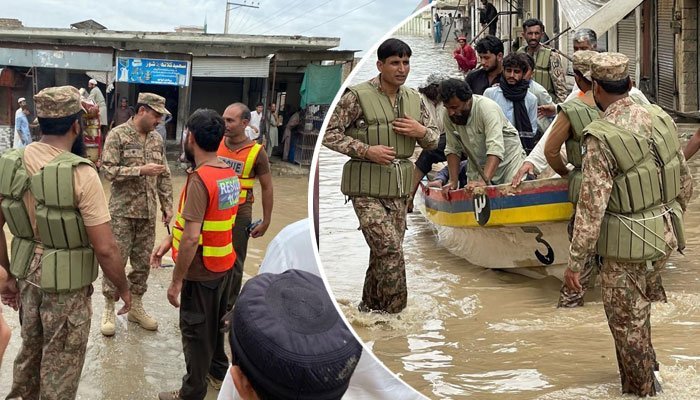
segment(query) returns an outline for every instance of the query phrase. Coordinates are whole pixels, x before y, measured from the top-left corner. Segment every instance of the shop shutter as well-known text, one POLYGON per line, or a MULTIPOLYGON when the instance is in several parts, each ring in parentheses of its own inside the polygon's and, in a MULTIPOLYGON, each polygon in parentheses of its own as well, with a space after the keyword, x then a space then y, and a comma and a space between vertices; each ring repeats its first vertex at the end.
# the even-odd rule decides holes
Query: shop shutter
POLYGON ((657 29, 656 33, 657 69, 657 102, 661 107, 669 109, 675 109, 675 95, 676 89, 675 66, 675 37, 670 25, 673 13, 673 0, 659 0, 657 4, 657 29))
POLYGON ((630 77, 636 77, 637 57, 637 31, 635 13, 633 12, 617 24, 617 32, 618 40, 617 44, 618 52, 626 55, 630 59, 629 70, 630 77))
POLYGON ((259 58, 218 57, 193 57, 192 77, 243 77, 266 78, 269 74, 269 58, 265 57, 259 58))

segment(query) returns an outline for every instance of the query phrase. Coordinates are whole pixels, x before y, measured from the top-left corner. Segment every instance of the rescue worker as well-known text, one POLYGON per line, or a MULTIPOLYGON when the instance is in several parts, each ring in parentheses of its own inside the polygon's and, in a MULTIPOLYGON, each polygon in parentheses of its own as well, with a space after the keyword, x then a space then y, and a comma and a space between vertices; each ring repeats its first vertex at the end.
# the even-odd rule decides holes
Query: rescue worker
MULTIPOLYGON (((569 178, 569 200, 575 205, 578 200, 581 178, 581 141, 584 128, 591 122, 599 118, 600 114, 593 97, 591 75, 591 59, 599 53, 592 51, 584 50, 573 53, 573 70, 576 83, 584 95, 560 104, 560 111, 553 124, 544 147, 544 154, 549 165, 561 176, 569 178), (561 156, 561 148, 564 143, 566 147, 567 162, 575 168, 570 172, 561 156)), ((591 256, 585 263, 580 276, 582 291, 571 291, 565 284, 561 287, 558 307, 571 307, 582 306, 585 292, 594 282, 595 273, 598 268, 597 257, 591 256)), ((569 225, 573 226, 573 217, 569 225)))
POLYGON ((167 295, 168 301, 175 307, 181 307, 180 323, 187 374, 183 377, 181 389, 162 393, 157 396, 161 400, 203 400, 207 393, 207 374, 221 381, 225 378, 229 363, 224 348, 223 318, 227 310, 229 282, 236 257, 232 244, 232 226, 235 221, 241 187, 234 171, 226 164, 217 158, 217 150, 224 134, 225 122, 214 110, 199 109, 190 116, 186 125, 188 132, 185 150, 187 159, 195 166, 188 173, 187 181, 181 194, 173 232, 153 252, 150 265, 159 267, 162 257, 171 247, 175 266, 167 295))
POLYGON ((535 59, 535 71, 533 75, 533 79, 546 88, 552 97, 557 103, 564 102, 567 97, 568 93, 565 80, 565 72, 561 60, 561 56, 557 54, 556 50, 541 44, 540 40, 544 34, 544 25, 541 20, 532 18, 523 22, 523 39, 528 43, 517 50, 521 53, 527 53, 535 59))
MULTIPOLYGON (((142 299, 147 289, 147 282, 150 271, 149 256, 154 246, 156 222, 160 214, 163 223, 168 225, 173 215, 172 204, 172 184, 162 138, 155 129, 164 115, 171 115, 165 107, 165 98, 152 93, 139 93, 136 114, 125 123, 112 129, 107 138, 102 155, 102 170, 107 180, 111 181, 110 211, 113 217, 112 228, 120 249, 122 257, 130 260, 131 270, 128 276, 133 296, 133 306, 128 315, 128 320, 137 323, 146 330, 157 330, 158 322, 144 311, 142 299), (158 214, 156 196, 162 208, 158 214)), ((103 282, 102 292, 105 297, 105 307, 101 324, 102 335, 111 336, 115 334, 115 319, 113 297, 114 285, 106 278, 103 282)))
POLYGON ((116 283, 118 296, 125 300, 119 315, 130 309, 131 298, 124 270, 124 264, 110 227, 110 215, 97 171, 91 162, 75 153, 82 143, 80 119, 84 111, 78 90, 71 86, 45 88, 33 97, 42 134, 40 141, 29 144, 26 148, 6 152, 0 159, 0 176, 4 177, 0 183, 3 210, 0 214, 0 231, 6 224, 13 236, 9 266, 6 242, 0 240, 0 263, 12 275, 9 282, 10 290, 2 294, 5 304, 19 305, 22 343, 15 360, 12 387, 7 398, 54 400, 75 399, 87 348, 92 312, 91 305, 92 283, 98 275, 98 262, 106 278, 116 283))
POLYGON ((565 281, 570 290, 581 290, 580 274, 589 257, 597 253, 602 257, 601 279, 603 303, 615 345, 623 393, 631 393, 638 396, 653 396, 661 389, 654 373, 658 366, 651 340, 650 310, 652 301, 667 301, 660 274, 673 249, 684 249, 683 213, 692 194, 692 178, 679 144, 675 123, 660 107, 635 104, 628 94, 632 86, 628 71, 628 57, 618 53, 603 53, 594 56, 591 61, 594 100, 604 116, 590 123, 583 131, 581 188, 577 204, 573 235, 565 281))
POLYGON ((438 130, 418 92, 403 85, 410 71, 410 59, 412 52, 409 46, 401 40, 391 38, 384 41, 378 48, 376 65, 379 72, 378 76, 366 82, 351 87, 343 95, 331 116, 322 143, 333 150, 351 157, 344 167, 340 190, 351 199, 366 241, 370 248, 370 256, 364 284, 362 301, 357 308, 361 311, 374 311, 397 313, 406 308, 407 292, 404 255, 402 247, 406 226, 407 206, 412 187, 413 164, 407 159, 414 153, 416 141, 424 148, 431 149, 437 147, 439 136, 438 130), (378 185, 380 175, 386 184, 378 185))
POLYGON ((217 151, 218 158, 231 167, 239 178, 241 189, 236 223, 233 227, 233 244, 237 256, 232 278, 228 304, 228 309, 232 308, 240 291, 249 237, 257 238, 263 236, 270 225, 273 206, 273 190, 271 170, 268 157, 261 144, 247 137, 245 131, 251 117, 251 111, 244 103, 235 103, 228 106, 224 112, 223 117, 226 126, 224 137, 217 151), (261 188, 263 215, 262 221, 253 228, 249 229, 252 220, 254 197, 253 190, 256 178, 260 181, 261 188))

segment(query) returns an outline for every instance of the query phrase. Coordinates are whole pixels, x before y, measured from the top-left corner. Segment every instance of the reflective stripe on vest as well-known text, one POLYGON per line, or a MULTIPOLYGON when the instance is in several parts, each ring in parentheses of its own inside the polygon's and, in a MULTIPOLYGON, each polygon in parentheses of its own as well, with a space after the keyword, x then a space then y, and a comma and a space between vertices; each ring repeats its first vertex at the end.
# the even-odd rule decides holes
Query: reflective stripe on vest
MULTIPOLYGON (((197 243, 202 247, 203 261, 205 267, 212 272, 223 272, 232 268, 236 258, 235 252, 232 245, 232 231, 238 207, 238 197, 241 190, 239 180, 231 169, 203 165, 195 171, 205 184, 209 198, 200 234, 197 243)), ((190 176, 189 176, 181 194, 176 218, 173 230, 173 238, 172 257, 176 260, 186 220, 182 217, 182 212, 186 199, 186 193, 190 176)))
MULTIPOLYGON (((554 95, 554 89, 551 78, 550 71, 550 58, 552 49, 541 46, 536 55, 535 60, 535 69, 533 73, 532 78, 546 89, 550 94, 554 95)), ((527 53, 527 46, 524 46, 517 50, 520 53, 527 53)))
MULTIPOLYGON (((664 256, 666 251, 664 214, 674 209, 675 196, 679 193, 674 189, 680 186, 680 166, 679 153, 680 145, 676 136, 675 127, 667 114, 657 108, 647 108, 652 114, 653 131, 650 138, 642 137, 604 120, 592 121, 584 131, 584 135, 592 135, 607 144, 615 159, 620 173, 613 178, 613 187, 601 228, 596 250, 599 255, 615 260, 629 262, 638 262, 658 260, 664 256), (674 176, 674 182, 662 182, 674 176)), ((675 236, 683 238, 682 226, 674 222, 674 230, 680 230, 675 236)))
POLYGON ((231 167, 238 176, 241 189, 241 193, 239 197, 239 205, 245 203, 248 196, 248 192, 253 190, 255 181, 255 177, 250 177, 262 146, 255 142, 249 144, 237 150, 232 150, 227 147, 224 140, 221 141, 217 154, 219 158, 231 167))

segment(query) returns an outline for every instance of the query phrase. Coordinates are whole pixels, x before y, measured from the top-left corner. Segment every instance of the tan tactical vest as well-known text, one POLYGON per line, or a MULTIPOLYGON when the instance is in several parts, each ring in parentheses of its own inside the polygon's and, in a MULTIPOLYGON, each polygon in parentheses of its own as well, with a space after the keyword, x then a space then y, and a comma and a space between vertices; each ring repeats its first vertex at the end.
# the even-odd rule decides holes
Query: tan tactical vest
POLYGON ((657 260, 665 256, 666 246, 664 235, 664 213, 670 212, 680 249, 683 247, 684 239, 682 216, 676 198, 680 190, 680 160, 678 154, 680 146, 672 121, 669 116, 656 106, 647 107, 652 115, 653 133, 650 138, 643 137, 601 119, 592 122, 584 129, 584 136, 590 134, 607 144, 616 160, 620 173, 614 177, 612 192, 603 221, 596 251, 602 257, 625 262, 640 262, 657 260))
MULTIPOLYGON (((535 59, 535 68, 532 77, 535 81, 541 85, 556 99, 550 73, 550 56, 553 49, 541 46, 541 48, 537 53, 535 59)), ((517 50, 520 53, 527 53, 527 46, 524 46, 517 50)))
POLYGON ((37 282, 44 291, 61 293, 76 290, 91 284, 98 277, 97 261, 88 240, 86 230, 74 199, 73 176, 73 169, 83 163, 93 165, 90 161, 68 152, 63 152, 46 165, 32 177, 28 177, 23 162, 24 149, 8 151, 0 159, 0 193, 3 197, 0 207, 13 237, 11 248, 10 272, 18 279, 25 279, 37 245, 25 205, 22 199, 26 190, 30 189, 36 200, 36 223, 43 248, 41 282, 37 282))
POLYGON ((561 109, 566 115, 570 122, 571 128, 571 133, 566 141, 567 160, 574 166, 574 170, 570 171, 568 175, 569 187, 568 191, 569 201, 576 204, 578 200, 582 175, 581 174, 582 159, 581 148, 584 128, 590 123, 601 116, 597 108, 591 107, 579 99, 574 99, 560 105, 561 109))
MULTIPOLYGON (((391 123, 395 118, 394 108, 387 96, 380 92, 368 82, 349 88, 358 98, 363 114, 362 118, 358 119, 353 127, 349 128, 346 134, 369 145, 382 145, 393 147, 396 152, 396 159, 390 165, 380 165, 367 160, 351 159, 344 165, 341 183, 341 192, 347 196, 365 196, 383 198, 391 198, 404 197, 410 194, 412 181, 413 165, 408 159, 413 154, 416 144, 416 139, 394 133, 391 123)), ((408 115, 417 120, 421 121, 420 101, 419 92, 401 85, 397 99, 399 116, 408 115)))

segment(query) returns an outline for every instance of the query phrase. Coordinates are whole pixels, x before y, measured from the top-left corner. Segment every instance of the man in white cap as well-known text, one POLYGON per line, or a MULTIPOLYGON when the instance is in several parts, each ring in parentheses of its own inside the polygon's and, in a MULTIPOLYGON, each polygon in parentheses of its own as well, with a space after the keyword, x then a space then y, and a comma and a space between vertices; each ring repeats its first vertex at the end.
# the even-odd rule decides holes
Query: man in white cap
POLYGON ((15 131, 13 148, 24 148, 32 141, 29 128, 29 124, 27 116, 29 112, 25 98, 21 96, 18 100, 19 107, 16 111, 15 116, 15 131))
POLYGON ((99 114, 101 129, 101 133, 103 141, 107 133, 108 121, 107 108, 105 99, 101 91, 97 85, 97 81, 94 79, 90 79, 88 85, 90 93, 88 98, 93 101, 98 105, 99 109, 99 114))

